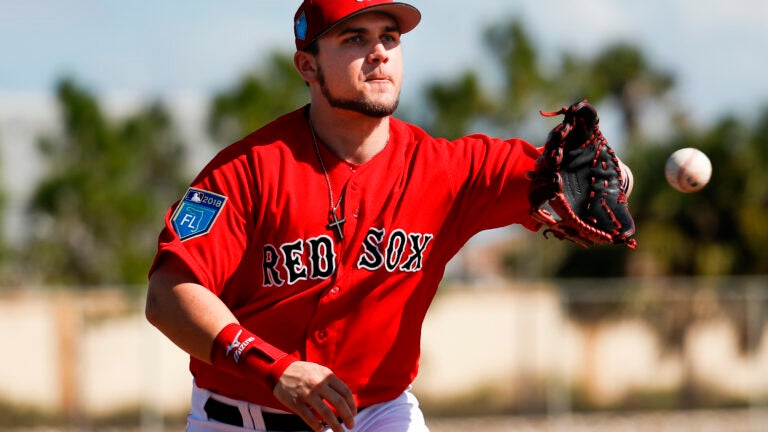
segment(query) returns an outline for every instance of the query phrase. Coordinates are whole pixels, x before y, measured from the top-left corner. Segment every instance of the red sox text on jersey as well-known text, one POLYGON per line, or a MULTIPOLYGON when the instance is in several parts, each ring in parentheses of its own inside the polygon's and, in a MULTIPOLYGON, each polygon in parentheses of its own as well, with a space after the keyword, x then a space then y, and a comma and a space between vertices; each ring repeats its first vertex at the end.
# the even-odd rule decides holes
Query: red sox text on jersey
MULTIPOLYGON (((333 239, 327 234, 304 241, 300 240, 276 246, 269 244, 264 246, 263 262, 264 286, 281 286, 286 283, 292 285, 301 280, 328 278, 336 272, 336 257, 333 239)), ((430 234, 416 233, 407 233, 400 229, 395 230, 387 236, 384 229, 370 228, 363 243, 363 251, 357 261, 357 268, 375 271, 383 267, 389 272, 401 271, 408 272, 421 271, 423 264, 424 252, 434 236, 430 234)))

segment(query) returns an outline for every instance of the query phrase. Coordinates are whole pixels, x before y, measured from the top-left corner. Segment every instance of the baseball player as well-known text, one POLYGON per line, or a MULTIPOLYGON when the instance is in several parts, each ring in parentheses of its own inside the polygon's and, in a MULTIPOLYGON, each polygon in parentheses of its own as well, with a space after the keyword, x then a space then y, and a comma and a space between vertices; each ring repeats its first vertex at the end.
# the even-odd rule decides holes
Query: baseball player
POLYGON ((150 274, 146 311, 148 320, 190 355, 190 369, 194 379, 187 431, 418 431, 428 430, 410 386, 417 374, 422 323, 447 264, 467 240, 482 230, 517 224, 537 231, 543 222, 531 216, 530 187, 542 178, 541 150, 522 140, 473 135, 453 141, 431 137, 418 127, 391 117, 397 107, 402 81, 401 36, 417 27, 421 13, 411 5, 389 0, 304 0, 295 15, 295 68, 308 84, 311 103, 279 118, 221 151, 196 177, 183 197, 169 209, 150 274))

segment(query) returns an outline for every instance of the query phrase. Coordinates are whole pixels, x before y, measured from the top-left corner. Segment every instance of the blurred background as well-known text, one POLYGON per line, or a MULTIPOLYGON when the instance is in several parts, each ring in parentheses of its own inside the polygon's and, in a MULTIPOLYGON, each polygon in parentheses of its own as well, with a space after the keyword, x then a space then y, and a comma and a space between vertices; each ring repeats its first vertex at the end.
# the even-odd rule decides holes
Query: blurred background
MULTIPOLYGON (((651 0, 633 3, 616 0, 412 1, 424 14, 420 27, 403 37, 406 79, 398 116, 448 139, 476 132, 503 137, 520 137, 540 146, 557 120, 539 117, 538 109, 553 110, 586 97, 599 109, 603 133, 634 173, 635 184, 630 203, 638 229, 636 250, 607 247, 584 249, 512 227, 480 234, 452 261, 424 328, 422 371, 414 386, 434 430, 580 430, 761 431, 768 425, 768 342, 765 330, 768 287, 768 108, 767 3, 757 0, 651 0), (698 147, 713 160, 713 179, 701 193, 681 194, 665 184, 663 169, 667 156, 681 147, 698 147)), ((292 20, 299 1, 269 0, 107 2, 92 0, 15 2, 0 0, 0 279, 0 430, 180 430, 187 410, 190 384, 186 355, 145 322, 142 314, 147 273, 165 212, 210 157, 231 142, 308 101, 306 89, 292 65, 292 20)))

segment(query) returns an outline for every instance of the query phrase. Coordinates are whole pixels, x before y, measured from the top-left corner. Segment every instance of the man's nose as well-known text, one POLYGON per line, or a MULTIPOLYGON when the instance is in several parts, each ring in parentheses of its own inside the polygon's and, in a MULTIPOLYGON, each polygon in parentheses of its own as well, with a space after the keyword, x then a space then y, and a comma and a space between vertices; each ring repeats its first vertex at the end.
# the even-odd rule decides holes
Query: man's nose
POLYGON ((371 52, 368 55, 368 61, 372 63, 378 63, 376 62, 387 63, 389 59, 388 51, 385 48, 383 43, 379 42, 374 45, 371 52))

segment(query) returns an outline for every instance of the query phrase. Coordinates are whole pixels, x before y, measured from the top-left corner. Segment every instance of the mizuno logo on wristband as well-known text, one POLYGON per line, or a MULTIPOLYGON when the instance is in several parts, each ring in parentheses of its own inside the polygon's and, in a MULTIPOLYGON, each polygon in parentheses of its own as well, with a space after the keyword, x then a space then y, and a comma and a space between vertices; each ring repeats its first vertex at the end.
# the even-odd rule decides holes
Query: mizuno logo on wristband
POLYGON ((238 348, 241 344, 239 340, 240 335, 242 334, 242 330, 239 330, 236 334, 232 342, 227 346, 225 356, 227 356, 227 358, 232 350, 233 349, 238 348))
POLYGON ((234 363, 239 363, 239 360, 242 354, 249 344, 255 340, 253 336, 240 343, 239 338, 242 333, 242 330, 239 330, 236 334, 231 343, 227 346, 226 350, 225 357, 228 357, 230 353, 233 349, 237 349, 236 350, 233 356, 234 363))

